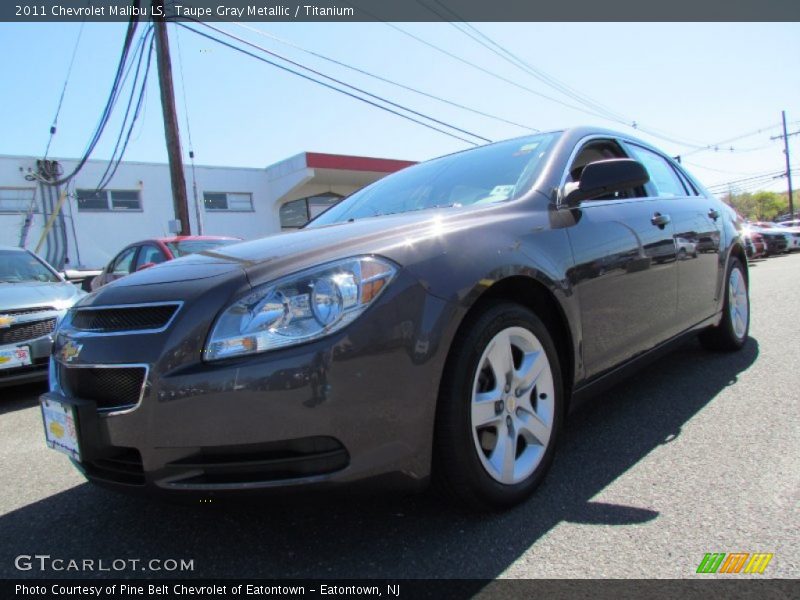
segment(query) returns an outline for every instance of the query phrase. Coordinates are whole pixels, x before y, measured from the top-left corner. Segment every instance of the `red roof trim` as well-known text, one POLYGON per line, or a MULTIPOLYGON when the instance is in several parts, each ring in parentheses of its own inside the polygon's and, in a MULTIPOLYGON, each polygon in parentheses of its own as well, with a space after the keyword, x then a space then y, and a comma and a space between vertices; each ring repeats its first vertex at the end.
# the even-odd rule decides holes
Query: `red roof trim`
POLYGON ((341 155, 306 152, 306 166, 312 168, 390 173, 398 171, 416 163, 412 161, 341 155))

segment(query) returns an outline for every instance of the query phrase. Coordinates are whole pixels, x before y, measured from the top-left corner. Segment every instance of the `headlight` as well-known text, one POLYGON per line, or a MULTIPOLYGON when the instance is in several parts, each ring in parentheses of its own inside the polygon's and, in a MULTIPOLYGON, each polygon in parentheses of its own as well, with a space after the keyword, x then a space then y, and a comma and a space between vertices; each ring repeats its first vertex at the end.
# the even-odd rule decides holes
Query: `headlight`
POLYGON ((260 287, 227 308, 217 319, 205 348, 205 360, 214 360, 263 352, 314 340, 341 329, 358 317, 380 294, 396 274, 396 266, 384 259, 365 257, 358 257, 323 265, 260 287))

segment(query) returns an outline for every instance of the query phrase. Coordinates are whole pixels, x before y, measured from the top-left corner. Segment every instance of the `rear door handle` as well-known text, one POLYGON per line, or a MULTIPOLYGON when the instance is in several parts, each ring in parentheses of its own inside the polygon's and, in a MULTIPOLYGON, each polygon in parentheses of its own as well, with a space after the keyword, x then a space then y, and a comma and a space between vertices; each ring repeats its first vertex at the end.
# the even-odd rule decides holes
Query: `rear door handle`
POLYGON ((710 218, 715 221, 719 218, 720 214, 717 210, 712 208, 713 209, 709 209, 708 216, 710 218))
POLYGON ((665 215, 657 212, 651 217, 651 222, 653 225, 663 229, 665 225, 671 222, 671 218, 669 215, 665 215))

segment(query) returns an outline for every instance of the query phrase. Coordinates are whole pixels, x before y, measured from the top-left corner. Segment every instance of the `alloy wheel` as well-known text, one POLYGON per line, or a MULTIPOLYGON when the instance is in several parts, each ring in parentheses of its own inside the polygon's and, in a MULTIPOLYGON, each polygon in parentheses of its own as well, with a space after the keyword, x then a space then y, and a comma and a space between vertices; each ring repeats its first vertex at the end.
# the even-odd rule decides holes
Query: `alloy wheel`
POLYGON ((735 335, 738 339, 742 339, 745 335, 747 329, 749 317, 749 302, 746 283, 743 274, 739 268, 733 268, 730 274, 728 286, 728 301, 731 324, 735 335))
POLYGON ((486 472, 494 479, 502 484, 511 485, 521 482, 532 474, 543 458, 551 436, 554 420, 554 387, 552 369, 542 344, 532 332, 522 327, 509 327, 498 332, 487 345, 479 361, 473 384, 471 403, 471 425, 475 449, 486 472))

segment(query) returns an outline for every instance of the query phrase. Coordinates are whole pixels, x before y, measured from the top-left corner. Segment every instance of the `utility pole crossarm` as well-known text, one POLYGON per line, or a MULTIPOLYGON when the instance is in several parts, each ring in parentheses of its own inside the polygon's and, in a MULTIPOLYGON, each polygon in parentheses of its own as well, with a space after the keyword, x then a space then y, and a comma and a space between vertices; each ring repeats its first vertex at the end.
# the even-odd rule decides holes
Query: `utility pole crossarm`
MULTIPOLYGON (((782 134, 777 136, 771 136, 769 140, 784 139, 784 135, 782 134)), ((794 132, 786 134, 786 137, 790 137, 796 135, 800 135, 800 130, 794 132)))
MULTIPOLYGON (((191 235, 186 185, 181 152, 181 148, 177 117, 175 105, 172 72, 166 23, 163 17, 158 18, 154 17, 154 21, 157 64, 165 133, 169 163, 175 218, 181 223, 181 235, 191 235)), ((163 0, 152 0, 152 7, 160 7, 160 11, 154 10, 152 14, 165 14, 163 0)))

